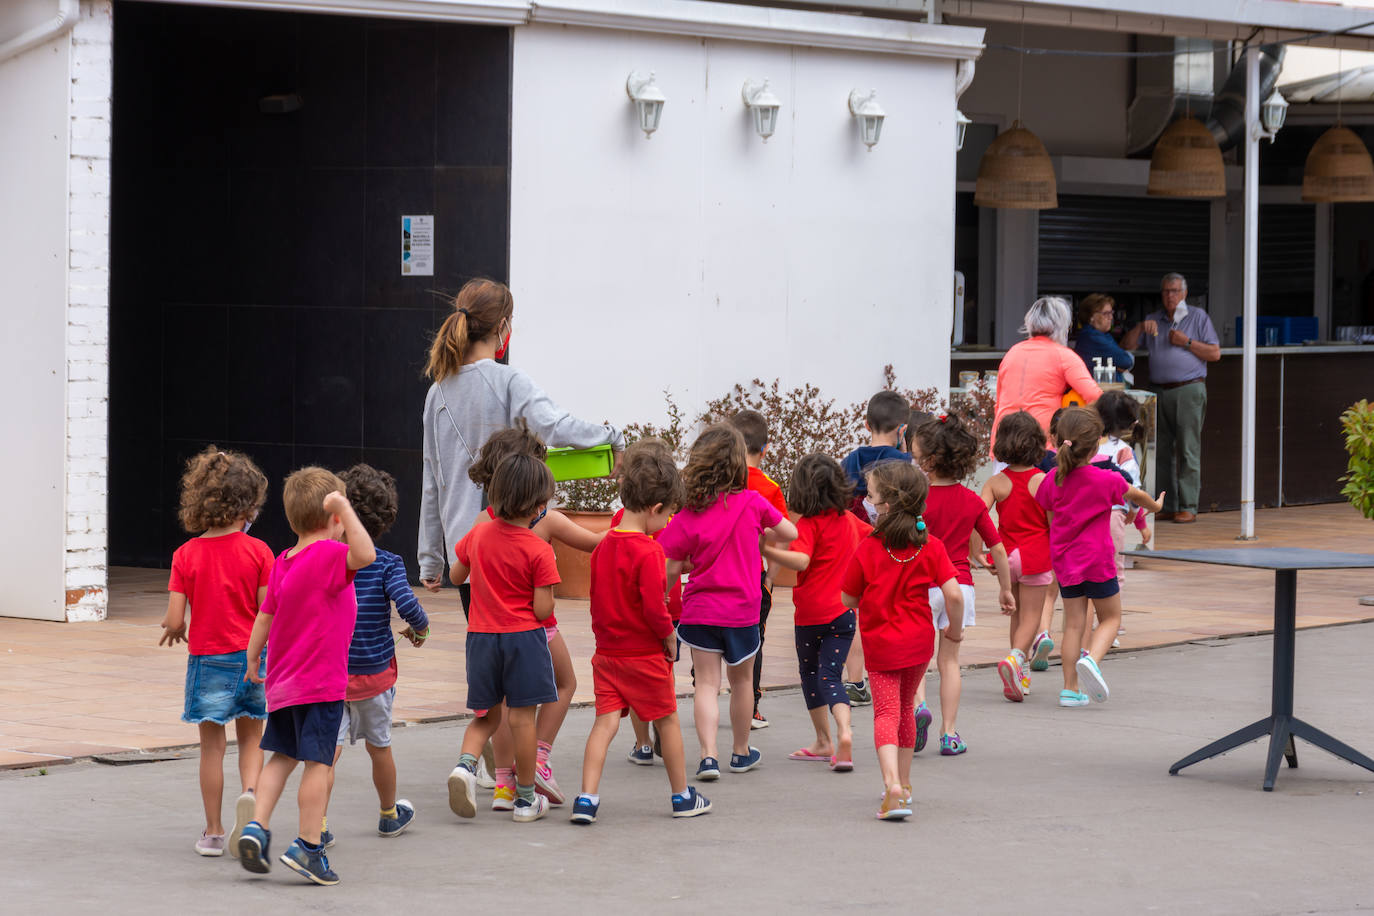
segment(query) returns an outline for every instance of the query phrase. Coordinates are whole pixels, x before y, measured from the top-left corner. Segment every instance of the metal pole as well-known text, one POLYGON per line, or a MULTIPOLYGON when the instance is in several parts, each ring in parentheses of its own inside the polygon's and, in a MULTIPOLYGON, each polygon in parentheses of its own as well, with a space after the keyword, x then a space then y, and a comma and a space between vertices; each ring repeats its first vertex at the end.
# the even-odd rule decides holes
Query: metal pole
POLYGON ((1242 408, 1241 539, 1249 540, 1255 537, 1255 426, 1256 392, 1257 290, 1257 275, 1260 83, 1259 78, 1259 45, 1251 45, 1246 51, 1246 120, 1244 174, 1244 236, 1242 408))

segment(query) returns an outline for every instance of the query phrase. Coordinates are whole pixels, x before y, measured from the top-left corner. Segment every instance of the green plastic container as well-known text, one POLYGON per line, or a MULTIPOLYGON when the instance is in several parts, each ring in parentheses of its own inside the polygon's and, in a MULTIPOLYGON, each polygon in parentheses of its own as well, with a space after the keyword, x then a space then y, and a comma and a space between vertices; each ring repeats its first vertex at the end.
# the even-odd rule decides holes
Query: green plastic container
POLYGON ((612 449, 608 443, 585 449, 559 448, 551 448, 547 450, 546 462, 553 474, 555 481, 565 481, 608 477, 614 465, 612 449))

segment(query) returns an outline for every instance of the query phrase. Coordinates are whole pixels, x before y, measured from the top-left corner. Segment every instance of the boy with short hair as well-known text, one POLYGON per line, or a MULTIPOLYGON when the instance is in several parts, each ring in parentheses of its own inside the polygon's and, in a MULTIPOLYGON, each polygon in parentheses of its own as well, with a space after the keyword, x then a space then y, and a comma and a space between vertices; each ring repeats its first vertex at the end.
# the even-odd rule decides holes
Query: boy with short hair
MULTIPOLYGON (((408 582, 404 561, 394 553, 378 548, 376 561, 358 571, 353 584, 359 609, 348 656, 348 683, 346 701, 337 738, 336 763, 346 741, 354 745, 361 737, 371 760, 373 782, 380 800, 378 835, 388 838, 400 835, 415 816, 414 806, 406 799, 397 799, 397 770, 391 750, 392 709, 398 672, 394 639, 390 626, 392 604, 408 626, 402 634, 419 648, 429 636, 429 620, 408 582)), ((393 525, 398 511, 398 496, 393 475, 360 463, 341 473, 350 501, 368 535, 375 541, 393 525)), ((331 795, 336 771, 331 767, 329 780, 331 795)), ((322 839, 327 847, 332 839, 327 828, 322 839)))
MULTIPOLYGON (((321 467, 305 467, 288 476, 282 492, 287 519, 299 542, 278 556, 247 647, 249 658, 257 658, 271 634, 265 679, 268 719, 261 742, 262 750, 275 752, 264 768, 258 786, 254 817, 239 837, 239 858, 244 868, 255 873, 269 872, 270 817, 287 781, 299 761, 305 764, 298 793, 299 835, 279 861, 316 884, 333 885, 339 880, 328 864, 321 835, 328 802, 329 780, 348 682, 348 652, 357 612, 353 583, 355 571, 375 562, 376 552, 371 539, 346 498, 344 482, 321 467)), ((261 684, 256 666, 249 666, 246 678, 261 684)))
POLYGON ((450 565, 450 580, 456 585, 473 578, 466 647, 467 705, 475 714, 464 735, 460 759, 447 779, 450 809, 463 818, 476 816, 476 759, 501 724, 503 699, 515 747, 516 791, 512 816, 516 822, 531 822, 545 816, 550 800, 535 791, 535 770, 537 761, 536 714, 538 705, 557 701, 558 692, 543 622, 554 612, 553 586, 560 581, 551 545, 530 529, 543 516, 554 493, 554 479, 545 462, 531 455, 520 453, 507 456, 496 466, 487 492, 495 518, 491 523, 475 525, 455 547, 455 558, 450 565))
MULTIPOLYGON (((911 461, 911 455, 901 450, 906 426, 911 413, 911 406, 903 396, 891 390, 883 390, 872 396, 867 405, 865 425, 870 437, 868 446, 859 446, 840 463, 855 490, 850 511, 868 525, 875 524, 877 513, 867 501, 866 471, 875 464, 886 460, 911 461)), ((846 691, 853 706, 871 705, 872 697, 865 673, 861 641, 855 638, 846 663, 846 691)))
MULTIPOLYGON (((747 409, 735 413, 728 422, 740 432, 745 442, 748 473, 747 487, 759 493, 787 519, 788 511, 780 486, 761 470, 761 464, 770 441, 766 418, 759 412, 747 409)), ((764 638, 772 601, 771 594, 775 572, 772 562, 762 561, 760 618, 759 625, 760 647, 753 671, 753 698, 754 706, 751 724, 752 729, 766 728, 770 724, 759 709, 764 638)))
POLYGON ((673 794, 671 800, 673 817, 692 817, 710 812, 711 802, 686 783, 685 758, 672 666, 677 644, 667 603, 666 555, 652 536, 666 526, 673 512, 685 501, 685 487, 671 457, 662 450, 632 444, 623 457, 619 487, 624 510, 620 524, 609 532, 593 552, 591 560, 591 621, 596 643, 592 664, 597 716, 585 747, 581 793, 574 802, 571 822, 578 824, 594 824, 599 810, 599 786, 608 750, 618 730, 620 719, 632 710, 641 720, 654 723, 673 794))

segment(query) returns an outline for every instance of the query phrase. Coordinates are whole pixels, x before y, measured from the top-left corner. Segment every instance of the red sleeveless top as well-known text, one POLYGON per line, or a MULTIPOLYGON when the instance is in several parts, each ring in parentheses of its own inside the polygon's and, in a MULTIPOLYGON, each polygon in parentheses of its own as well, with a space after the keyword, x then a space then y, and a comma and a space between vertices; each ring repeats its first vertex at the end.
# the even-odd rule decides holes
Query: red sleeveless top
POLYGON ((1028 485, 1032 477, 1042 472, 1035 468, 1017 472, 1008 468, 1001 472, 1011 481, 1011 493, 998 504, 998 527, 1008 553, 1019 548, 1023 575, 1033 575, 1049 571, 1051 567, 1049 544, 1049 523, 1044 510, 1030 493, 1028 485))

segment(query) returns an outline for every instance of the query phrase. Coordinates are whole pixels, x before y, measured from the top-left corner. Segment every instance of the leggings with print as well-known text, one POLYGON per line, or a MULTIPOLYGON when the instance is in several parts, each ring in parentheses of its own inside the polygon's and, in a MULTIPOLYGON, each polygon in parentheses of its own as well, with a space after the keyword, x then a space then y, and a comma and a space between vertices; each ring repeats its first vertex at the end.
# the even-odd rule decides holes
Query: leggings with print
POLYGON ((897 670, 868 672, 873 697, 875 746, 895 745, 901 748, 914 748, 916 737, 914 714, 917 685, 927 669, 928 662, 897 670))
POLYGON ((795 627, 795 644, 804 699, 809 710, 841 704, 849 705, 849 699, 843 683, 843 667, 856 632, 856 616, 854 610, 848 610, 827 624, 811 625, 799 625, 795 627))

